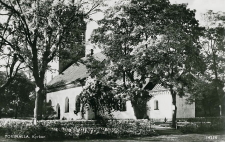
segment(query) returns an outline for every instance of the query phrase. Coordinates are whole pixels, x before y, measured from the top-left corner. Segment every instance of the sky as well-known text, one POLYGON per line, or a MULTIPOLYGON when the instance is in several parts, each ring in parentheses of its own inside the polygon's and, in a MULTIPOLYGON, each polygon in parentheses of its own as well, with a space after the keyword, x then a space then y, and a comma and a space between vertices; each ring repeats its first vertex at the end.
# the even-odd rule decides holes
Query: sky
POLYGON ((225 12, 225 0, 171 0, 169 1, 173 4, 188 3, 188 6, 186 6, 192 10, 195 9, 196 11, 196 19, 200 21, 200 23, 202 22, 201 17, 201 13, 204 13, 208 11, 209 10, 213 10, 215 12, 221 11, 225 12))

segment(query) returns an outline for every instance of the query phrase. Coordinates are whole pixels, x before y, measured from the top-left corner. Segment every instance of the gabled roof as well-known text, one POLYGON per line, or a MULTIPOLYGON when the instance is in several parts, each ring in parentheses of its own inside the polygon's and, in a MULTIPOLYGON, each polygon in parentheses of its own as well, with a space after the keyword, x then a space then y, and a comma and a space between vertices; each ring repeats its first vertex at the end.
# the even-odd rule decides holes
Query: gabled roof
MULTIPOLYGON (((79 80, 81 80, 89 76, 90 72, 89 74, 88 71, 86 67, 83 63, 75 63, 73 64, 60 74, 54 77, 47 85, 50 86, 54 86, 54 87, 66 85, 73 83, 79 80)), ((97 60, 102 61, 107 57, 101 53, 95 53, 97 54, 93 54, 93 57, 97 60)), ((82 59, 83 61, 87 60, 87 57, 83 57, 82 59)))
POLYGON ((149 92, 153 92, 162 91, 167 91, 169 89, 167 89, 160 84, 156 84, 154 88, 149 92))
MULTIPOLYGON (((66 88, 62 87, 63 86, 69 85, 73 84, 73 85, 77 83, 77 82, 86 78, 91 74, 89 73, 88 72, 88 71, 85 64, 81 63, 75 63, 73 64, 60 74, 56 76, 47 84, 49 87, 49 89, 58 88, 57 90, 61 90, 66 88)), ((154 89, 148 88, 151 89, 150 92, 165 91, 169 89, 167 89, 161 85, 160 84, 156 84, 153 88, 154 89)), ((104 54, 100 53, 95 53, 97 54, 93 54, 93 56, 96 60, 101 61, 102 61, 107 58, 106 57, 104 54)), ((83 57, 84 58, 80 59, 84 61, 87 60, 87 57, 83 57)), ((149 84, 149 80, 145 80, 147 81, 147 84, 149 84)), ((72 85, 71 87, 73 87, 72 85)), ((146 84, 145 85, 146 87, 146 84)))

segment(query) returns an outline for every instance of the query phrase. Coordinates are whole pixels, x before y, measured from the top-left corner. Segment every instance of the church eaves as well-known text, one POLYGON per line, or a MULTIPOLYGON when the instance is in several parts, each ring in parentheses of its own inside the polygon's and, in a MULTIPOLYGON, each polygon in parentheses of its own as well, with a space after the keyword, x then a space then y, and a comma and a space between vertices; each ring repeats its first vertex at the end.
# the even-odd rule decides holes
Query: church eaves
MULTIPOLYGON (((57 90, 61 90, 65 89, 69 87, 70 88, 78 86, 81 86, 80 80, 81 81, 88 77, 90 74, 87 69, 85 65, 86 64, 80 63, 75 63, 69 67, 64 71, 60 74, 56 76, 47 84, 48 88, 48 92, 51 92, 57 90)), ((97 60, 102 61, 107 57, 101 53, 95 53, 97 54, 93 54, 93 57, 97 60)), ((82 59, 83 61, 87 60, 87 57, 83 57, 82 59)))

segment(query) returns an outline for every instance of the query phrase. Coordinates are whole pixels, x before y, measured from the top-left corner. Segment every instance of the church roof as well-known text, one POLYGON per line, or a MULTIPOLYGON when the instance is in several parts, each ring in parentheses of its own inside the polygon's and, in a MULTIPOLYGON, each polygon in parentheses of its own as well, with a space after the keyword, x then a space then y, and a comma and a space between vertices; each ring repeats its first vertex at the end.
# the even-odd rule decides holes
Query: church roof
MULTIPOLYGON (((57 86, 61 86, 65 85, 70 84, 77 81, 85 78, 89 76, 90 72, 89 74, 88 71, 85 65, 86 64, 80 63, 75 63, 73 64, 60 74, 54 77, 48 84, 48 86, 52 86, 56 87, 57 86)), ((95 53, 97 54, 93 54, 93 57, 97 60, 102 61, 107 57, 101 53, 95 53)), ((87 57, 83 57, 82 59, 83 61, 87 60, 87 57)))
MULTIPOLYGON (((72 84, 74 85, 76 83, 80 80, 84 79, 90 75, 90 73, 88 73, 88 70, 85 64, 81 62, 77 63, 75 63, 73 64, 60 74, 56 76, 47 84, 49 87, 49 89, 54 88, 58 88, 60 90, 66 88, 60 88, 60 87, 72 84)), ((156 84, 153 88, 151 88, 150 92, 164 91, 168 90, 160 84, 156 84)), ((105 55, 100 52, 100 53, 93 54, 93 56, 96 60, 101 61, 103 61, 106 57, 105 55)), ((87 60, 87 57, 84 57, 80 59, 83 61, 87 60)))
POLYGON ((151 91, 151 92, 164 91, 169 90, 167 89, 160 84, 156 84, 155 86, 151 91))

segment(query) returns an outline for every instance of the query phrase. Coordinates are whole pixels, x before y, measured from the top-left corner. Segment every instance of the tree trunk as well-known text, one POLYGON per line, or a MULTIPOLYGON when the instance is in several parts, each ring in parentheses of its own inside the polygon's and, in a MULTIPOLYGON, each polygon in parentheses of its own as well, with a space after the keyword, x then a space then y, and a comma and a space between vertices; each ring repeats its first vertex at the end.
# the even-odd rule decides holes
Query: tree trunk
POLYGON ((37 121, 38 119, 38 110, 39 104, 38 106, 39 102, 39 95, 37 91, 34 93, 36 93, 35 104, 34 113, 34 117, 37 121))
POLYGON ((0 120, 2 117, 2 107, 0 107, 0 120))
MULTIPOLYGON (((145 119, 147 116, 147 101, 145 104, 145 102, 141 104, 136 103, 138 102, 132 101, 131 101, 133 109, 134 109, 134 112, 136 119, 145 119)), ((136 101, 138 101, 137 99, 136 101)))
POLYGON ((176 128, 176 116, 177 112, 176 99, 176 92, 173 91, 171 87, 170 90, 172 97, 172 103, 174 107, 172 114, 172 128, 176 128))
POLYGON ((42 119, 43 113, 43 107, 45 97, 44 99, 44 97, 45 95, 43 91, 45 90, 42 90, 40 94, 39 108, 40 120, 42 119))
POLYGON ((221 104, 222 112, 222 116, 225 116, 225 98, 223 96, 222 101, 222 106, 221 104))
POLYGON ((97 105, 96 107, 95 105, 94 110, 95 119, 98 119, 99 115, 98 116, 97 105))
POLYGON ((18 113, 18 103, 16 103, 15 108, 15 117, 14 115, 15 119, 17 119, 18 113))
MULTIPOLYGON (((218 73, 217 60, 216 62, 217 59, 215 51, 216 52, 213 48, 213 53, 212 51, 213 55, 213 63, 214 67, 215 81, 215 95, 217 96, 214 96, 218 98, 219 105, 220 103, 221 107, 223 104, 221 100, 222 99, 219 94, 218 92, 219 82, 218 73)), ((219 110, 217 114, 214 115, 219 116, 220 116, 220 112, 219 110)))
POLYGON ((34 114, 34 118, 37 120, 41 120, 42 118, 43 108, 44 94, 45 96, 44 91, 44 89, 39 89, 36 93, 35 105, 34 114))

